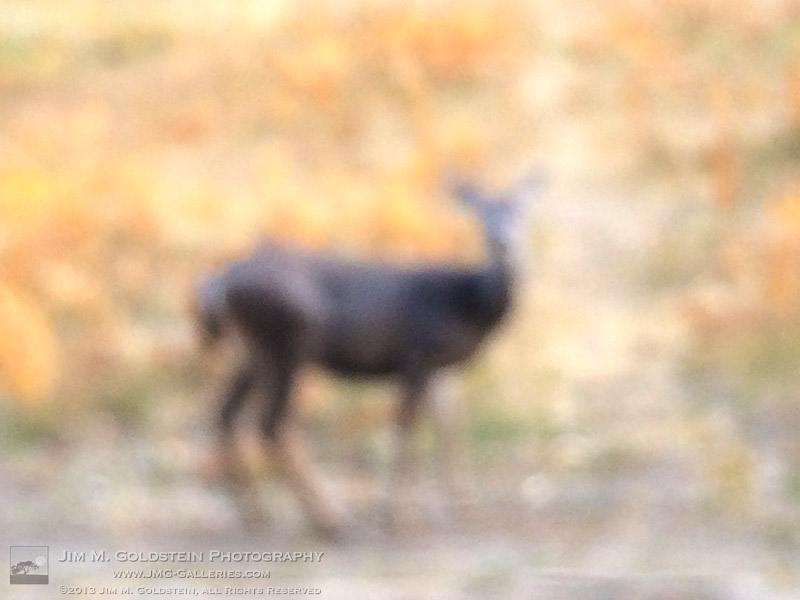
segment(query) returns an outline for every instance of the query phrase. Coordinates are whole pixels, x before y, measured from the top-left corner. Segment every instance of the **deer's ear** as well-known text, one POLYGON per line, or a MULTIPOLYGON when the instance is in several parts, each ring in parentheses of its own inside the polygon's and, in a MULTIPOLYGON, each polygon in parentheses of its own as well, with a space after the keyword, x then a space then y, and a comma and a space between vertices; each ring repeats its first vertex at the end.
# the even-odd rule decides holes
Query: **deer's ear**
POLYGON ((462 203, 471 208, 476 209, 480 208, 485 205, 486 201, 485 195, 476 187, 474 185, 463 183, 458 183, 451 187, 453 195, 457 197, 462 203))
POLYGON ((530 208, 535 205, 541 196, 548 183, 549 178, 544 170, 540 168, 534 168, 527 173, 512 190, 510 199, 517 205, 523 209, 530 208))

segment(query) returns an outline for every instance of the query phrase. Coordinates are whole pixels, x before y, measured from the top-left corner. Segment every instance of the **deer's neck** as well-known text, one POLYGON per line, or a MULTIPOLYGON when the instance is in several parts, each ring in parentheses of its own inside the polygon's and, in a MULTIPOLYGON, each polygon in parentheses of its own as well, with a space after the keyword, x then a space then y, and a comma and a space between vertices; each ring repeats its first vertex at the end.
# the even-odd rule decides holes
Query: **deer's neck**
POLYGON ((479 301, 481 305, 480 311, 483 316, 483 324, 488 328, 492 327, 502 319, 510 308, 513 292, 513 273, 511 267, 505 259, 494 259, 485 265, 479 274, 480 288, 479 301))

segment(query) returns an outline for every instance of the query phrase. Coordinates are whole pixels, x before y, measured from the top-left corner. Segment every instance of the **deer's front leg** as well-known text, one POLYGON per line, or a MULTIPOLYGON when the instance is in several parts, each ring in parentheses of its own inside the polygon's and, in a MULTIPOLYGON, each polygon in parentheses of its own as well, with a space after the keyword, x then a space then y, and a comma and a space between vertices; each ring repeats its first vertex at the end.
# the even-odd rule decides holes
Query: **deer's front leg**
POLYGON ((382 510, 388 526, 396 531, 402 529, 414 520, 413 507, 416 470, 416 454, 413 437, 414 430, 418 424, 422 405, 424 401, 428 378, 420 376, 410 376, 404 382, 392 433, 391 446, 390 470, 384 494, 382 510))
MULTIPOLYGON (((474 490, 469 484, 466 456, 467 445, 465 441, 464 421, 460 408, 460 399, 463 395, 461 381, 455 374, 447 372, 437 375, 432 382, 430 394, 430 409, 438 444, 438 454, 439 480, 445 503, 444 509, 447 513, 460 512, 474 500, 474 490)), ((445 513, 445 517, 451 516, 445 513)))

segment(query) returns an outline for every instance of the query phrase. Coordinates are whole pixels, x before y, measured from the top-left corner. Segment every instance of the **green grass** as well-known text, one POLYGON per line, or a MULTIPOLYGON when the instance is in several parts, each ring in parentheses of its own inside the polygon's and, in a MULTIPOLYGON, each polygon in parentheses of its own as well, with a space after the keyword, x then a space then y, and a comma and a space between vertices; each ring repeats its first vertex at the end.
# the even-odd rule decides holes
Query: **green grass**
POLYGON ((785 484, 785 493, 792 501, 800 503, 800 471, 796 471, 787 477, 785 484))
POLYGON ((475 463, 493 462, 510 449, 521 444, 533 443, 554 437, 556 431, 544 420, 522 419, 502 414, 496 411, 485 410, 472 416, 467 426, 468 444, 475 463))
POLYGON ((165 383, 163 374, 155 373, 145 370, 137 372, 123 374, 106 382, 106 386, 98 392, 98 396, 93 403, 97 409, 105 411, 124 426, 135 428, 143 426, 147 421, 151 412, 154 394, 154 390, 163 391, 165 383))
POLYGON ((117 66, 138 59, 160 54, 169 49, 171 43, 171 39, 168 33, 131 24, 88 45, 82 49, 82 53, 87 60, 110 66, 117 66))
POLYGON ((29 407, 16 405, 4 402, 0 407, 0 445, 7 450, 22 450, 36 445, 54 436, 60 428, 59 412, 52 406, 38 407, 29 407))

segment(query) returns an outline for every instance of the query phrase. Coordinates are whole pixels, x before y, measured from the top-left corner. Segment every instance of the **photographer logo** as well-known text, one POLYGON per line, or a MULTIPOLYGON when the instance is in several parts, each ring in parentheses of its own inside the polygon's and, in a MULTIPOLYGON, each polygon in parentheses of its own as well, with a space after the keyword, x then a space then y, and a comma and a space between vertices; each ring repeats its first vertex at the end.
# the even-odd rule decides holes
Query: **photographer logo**
POLYGON ((10 584, 49 584, 49 546, 10 546, 10 584))

